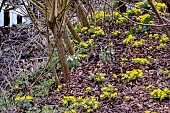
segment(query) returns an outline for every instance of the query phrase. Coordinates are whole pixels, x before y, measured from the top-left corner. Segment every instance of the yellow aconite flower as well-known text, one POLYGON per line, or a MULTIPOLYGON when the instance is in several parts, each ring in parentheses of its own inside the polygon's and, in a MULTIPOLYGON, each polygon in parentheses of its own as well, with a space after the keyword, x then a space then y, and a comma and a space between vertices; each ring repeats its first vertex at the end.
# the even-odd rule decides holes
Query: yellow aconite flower
POLYGON ((64 113, 72 113, 69 111, 64 111, 64 113))
POLYGON ((86 49, 88 46, 88 44, 84 42, 80 42, 79 44, 80 46, 84 46, 86 49))
POLYGON ((17 89, 20 87, 17 85, 14 87, 17 89))
POLYGON ((117 77, 117 75, 115 74, 113 74, 113 78, 116 79, 117 77))
POLYGON ((125 44, 132 43, 136 37, 131 34, 128 36, 128 37, 123 40, 124 45, 125 44))
POLYGON ((76 98, 74 96, 70 96, 70 100, 73 102, 76 102, 76 98))
POLYGON ((147 64, 151 63, 145 58, 132 58, 132 61, 136 63, 147 64))
POLYGON ((20 99, 20 97, 16 97, 15 100, 15 101, 19 101, 20 99))
POLYGON ((100 97, 102 100, 105 99, 105 95, 103 94, 101 94, 100 97))
POLYGON ((65 106, 68 102, 68 101, 64 99, 62 99, 61 101, 65 106))
POLYGON ((151 113, 151 111, 147 111, 149 110, 145 111, 143 112, 145 113, 151 113))
POLYGON ((151 56, 146 56, 150 59, 153 57, 151 56))
POLYGON ((152 36, 157 37, 159 36, 159 35, 157 33, 152 36))
POLYGON ((113 100, 117 95, 117 92, 115 92, 110 95, 113 100))
POLYGON ((125 96, 125 99, 128 100, 129 100, 129 96, 125 96))
POLYGON ((89 87, 86 88, 86 92, 87 94, 90 90, 91 92, 91 88, 89 87))
POLYGON ((136 6, 141 7, 143 6, 143 2, 138 2, 137 1, 136 6))
POLYGON ((33 97, 29 95, 25 97, 25 99, 30 100, 34 99, 33 98, 33 97))
POLYGON ((87 113, 91 113, 91 110, 89 109, 88 108, 87 113))
POLYGON ((72 108, 71 113, 77 113, 77 110, 73 109, 72 108))
POLYGON ((151 85, 149 85, 148 84, 147 89, 149 89, 153 86, 151 85))
POLYGON ((82 31, 86 31, 88 28, 89 27, 84 27, 80 30, 82 31))
POLYGON ((111 42, 110 41, 109 46, 113 46, 113 42, 111 42))
POLYGON ((96 109, 98 108, 98 102, 94 102, 94 104, 93 108, 96 109))
POLYGON ((23 97, 20 97, 20 100, 25 100, 25 96, 21 96, 23 97))
POLYGON ((85 58, 89 55, 85 54, 78 54, 77 56, 80 58, 85 58))
POLYGON ((145 19, 150 17, 150 14, 144 14, 140 16, 136 19, 140 22, 142 23, 146 20, 145 19))
POLYGON ((61 89, 63 87, 60 85, 58 85, 58 88, 61 89))
POLYGON ((111 32, 114 36, 118 36, 120 33, 121 32, 117 30, 113 32, 111 32))
POLYGON ((126 58, 122 58, 120 59, 124 62, 128 61, 128 59, 126 58))

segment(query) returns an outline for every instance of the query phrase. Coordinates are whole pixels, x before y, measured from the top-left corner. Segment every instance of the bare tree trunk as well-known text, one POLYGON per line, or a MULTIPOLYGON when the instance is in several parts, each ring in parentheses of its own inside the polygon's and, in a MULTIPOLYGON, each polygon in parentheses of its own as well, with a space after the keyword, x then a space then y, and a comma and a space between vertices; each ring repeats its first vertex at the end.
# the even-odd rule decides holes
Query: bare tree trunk
POLYGON ((58 53, 59 59, 62 67, 62 71, 64 76, 64 80, 66 83, 69 79, 70 81, 70 73, 67 61, 66 56, 64 49, 62 38, 63 37, 62 34, 63 33, 65 32, 61 32, 58 28, 56 24, 53 24, 53 25, 52 29, 51 29, 53 33, 55 38, 56 46, 58 53))
POLYGON ((68 39, 68 34, 66 30, 64 30, 63 33, 63 38, 68 50, 71 55, 74 55, 74 49, 71 43, 69 37, 68 39))
POLYGON ((74 38, 79 42, 81 42, 81 39, 80 38, 75 31, 73 26, 71 22, 70 21, 69 19, 67 25, 74 38))
POLYGON ((87 18, 87 15, 85 14, 85 11, 83 9, 82 6, 81 6, 82 4, 79 2, 79 0, 75 0, 75 3, 78 6, 78 9, 77 9, 77 16, 78 16, 79 20, 83 24, 83 26, 89 27, 88 28, 90 28, 90 25, 87 18), (79 5, 79 6, 78 6, 79 5))

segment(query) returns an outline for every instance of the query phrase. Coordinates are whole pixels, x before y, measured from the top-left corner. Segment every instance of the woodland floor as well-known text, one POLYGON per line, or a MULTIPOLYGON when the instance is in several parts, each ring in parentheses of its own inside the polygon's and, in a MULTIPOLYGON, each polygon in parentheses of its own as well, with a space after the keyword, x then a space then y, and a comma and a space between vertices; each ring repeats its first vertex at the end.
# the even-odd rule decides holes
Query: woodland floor
MULTIPOLYGON (((168 76, 159 74, 159 69, 165 70, 170 70, 170 41, 168 41, 166 47, 160 50, 156 49, 158 45, 159 40, 152 39, 147 35, 143 33, 136 34, 135 36, 147 40, 141 47, 135 48, 130 45, 126 45, 122 44, 122 40, 127 36, 124 32, 128 30, 133 24, 128 21, 126 25, 120 26, 115 25, 113 22, 107 21, 108 22, 103 21, 103 24, 100 25, 107 35, 103 36, 98 36, 94 38, 94 42, 98 43, 93 46, 88 48, 88 57, 79 61, 80 65, 71 69, 71 78, 70 83, 66 84, 62 82, 62 90, 60 93, 56 92, 57 88, 55 83, 50 86, 50 90, 48 92, 40 90, 33 92, 33 97, 36 98, 35 106, 41 110, 44 106, 51 106, 56 109, 64 95, 74 95, 75 97, 82 96, 95 96, 99 102, 99 106, 95 112, 96 113, 142 113, 147 110, 154 111, 162 113, 170 113, 170 100, 165 100, 161 101, 153 99, 150 95, 150 92, 157 88, 161 88, 162 89, 166 87, 170 89, 170 79, 168 76), (125 83, 121 81, 121 70, 125 71, 133 69, 140 69, 144 72, 142 78, 134 80, 130 82, 125 83), (118 89, 118 96, 114 99, 109 99, 101 100, 99 96, 100 96, 102 87, 107 86, 107 84, 111 84, 118 89), (105 73, 106 81, 101 83, 94 81, 89 81, 87 77, 96 72, 105 73), (144 64, 144 65, 132 63, 130 59, 138 57, 144 58, 148 58, 148 56, 153 56, 149 60, 151 64, 144 64), (101 48, 107 50, 107 48, 111 48, 108 54, 109 57, 113 57, 111 61, 102 61, 102 55, 101 48), (110 33, 115 30, 121 31, 120 37, 115 37, 110 33), (91 92, 87 94, 85 92, 86 87, 91 87, 91 92), (128 58, 128 61, 122 64, 120 63, 122 58, 128 58), (117 74, 118 79, 113 79, 112 74, 117 74), (131 98, 129 100, 125 100, 125 96, 129 96, 131 98), (113 41, 113 46, 108 45, 113 41), (153 86, 150 88, 145 88, 150 85, 153 86), (40 94, 34 94, 40 91, 40 94), (149 49, 151 45, 153 49, 149 49)), ((20 89, 23 93, 27 94, 26 88, 23 84, 31 85, 34 81, 40 74, 42 70, 40 67, 44 65, 47 60, 48 51, 46 42, 40 34, 34 32, 34 28, 29 26, 24 27, 25 31, 30 34, 26 38, 19 36, 12 39, 11 33, 9 38, 1 38, 1 55, 0 64, 1 68, 0 73, 0 85, 1 97, 4 98, 3 96, 12 97, 18 93, 14 90, 8 90, 12 88, 15 90, 16 80, 22 81, 19 85, 20 89), (25 72, 25 77, 21 77, 21 72, 25 72), (3 90, 10 92, 4 94, 3 90), (34 71, 34 76, 31 76, 32 71, 34 71)), ((49 72, 38 81, 33 88, 34 89, 39 86, 47 80, 51 78, 51 73, 49 72)), ((150 31, 148 33, 153 33, 163 34, 162 28, 150 27, 150 31)), ((20 108, 11 105, 8 112, 19 112, 20 108)), ((2 112, 7 112, 3 106, 0 110, 2 112)), ((5 106, 9 103, 7 101, 2 104, 5 106)), ((81 113, 83 113, 82 109, 77 110, 81 113)), ((57 72, 60 73, 60 69, 57 69, 57 72)), ((19 28, 21 33, 23 30, 19 28)))

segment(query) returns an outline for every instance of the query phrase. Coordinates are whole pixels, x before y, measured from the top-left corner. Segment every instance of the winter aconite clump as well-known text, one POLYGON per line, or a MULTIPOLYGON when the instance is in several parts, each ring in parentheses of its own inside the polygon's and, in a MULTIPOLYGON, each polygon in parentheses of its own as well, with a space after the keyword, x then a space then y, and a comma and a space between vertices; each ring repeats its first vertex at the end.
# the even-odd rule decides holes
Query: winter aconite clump
POLYGON ((96 80, 98 82, 102 82, 106 80, 106 79, 103 73, 97 73, 95 74, 90 75, 92 76, 88 76, 88 80, 96 80))
POLYGON ((138 69, 134 69, 131 71, 126 71, 126 73, 121 74, 122 78, 121 77, 122 82, 128 82, 136 79, 142 77, 143 73, 142 70, 138 69))
MULTIPOLYGON (((73 96, 64 96, 62 100, 61 101, 62 106, 67 108, 68 109, 64 112, 70 111, 74 109, 76 111, 76 109, 80 108, 84 108, 82 109, 88 113, 91 113, 95 111, 98 107, 98 102, 94 96, 83 98, 80 96, 77 98, 73 96)), ((78 112, 74 112, 76 113, 78 112)))
POLYGON ((136 38, 136 37, 130 34, 128 37, 123 40, 123 44, 132 44, 136 38))
POLYGON ((96 36, 104 36, 105 34, 104 30, 99 26, 94 27, 96 26, 90 26, 90 28, 86 27, 82 27, 82 25, 78 23, 77 23, 74 28, 74 29, 78 34, 80 36, 91 35, 95 37, 96 36))
POLYGON ((153 90, 150 94, 153 98, 158 99, 161 101, 165 99, 170 99, 170 90, 168 88, 164 88, 162 91, 159 87, 158 89, 153 90))
POLYGON ((142 64, 149 64, 150 62, 145 58, 132 58, 132 62, 142 64))
POLYGON ((117 92, 115 92, 119 89, 112 86, 114 85, 108 84, 108 86, 107 87, 103 87, 102 90, 102 94, 100 95, 100 99, 103 100, 107 98, 108 99, 113 99, 117 96, 117 92))

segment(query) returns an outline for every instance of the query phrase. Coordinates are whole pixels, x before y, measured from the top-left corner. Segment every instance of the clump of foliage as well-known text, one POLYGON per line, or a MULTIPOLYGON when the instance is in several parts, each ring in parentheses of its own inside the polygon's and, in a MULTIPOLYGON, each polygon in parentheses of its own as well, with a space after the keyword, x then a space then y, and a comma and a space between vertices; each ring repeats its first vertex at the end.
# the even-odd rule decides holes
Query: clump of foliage
POLYGON ((166 47, 166 43, 167 43, 169 39, 166 34, 163 34, 161 37, 160 42, 159 40, 159 45, 157 47, 158 50, 162 49, 166 47))
POLYGON ((67 113, 70 111, 75 110, 76 112, 76 109, 81 108, 83 108, 86 112, 90 113, 97 109, 98 107, 98 102, 94 96, 83 98, 80 96, 77 98, 73 96, 64 96, 62 100, 61 101, 62 106, 68 109, 64 111, 67 113))
POLYGON ((117 96, 117 92, 115 91, 118 91, 118 88, 116 88, 112 85, 110 84, 109 83, 107 87, 103 87, 102 90, 102 94, 100 95, 100 99, 103 100, 107 98, 109 99, 113 99, 117 96))
POLYGON ((128 15, 128 17, 141 14, 143 13, 141 9, 133 7, 134 8, 129 9, 126 11, 126 15, 128 15))
POLYGON ((164 70, 160 69, 158 73, 161 75, 168 75, 170 78, 170 70, 165 70, 167 69, 164 70))
POLYGON ((90 28, 86 27, 82 27, 82 25, 81 25, 78 23, 77 23, 74 28, 74 30, 79 34, 77 35, 82 36, 91 35, 95 37, 96 36, 104 36, 105 34, 104 30, 99 27, 101 26, 94 27, 96 26, 90 26, 90 28))
POLYGON ((128 61, 128 59, 126 58, 121 58, 121 61, 124 62, 128 61))
POLYGON ((121 74, 122 78, 121 77, 122 82, 128 82, 136 79, 142 77, 143 73, 142 70, 138 69, 134 69, 131 71, 126 71, 126 73, 121 74))
POLYGON ((150 94, 153 98, 158 99, 161 101, 165 99, 170 99, 170 90, 168 88, 164 88, 162 91, 159 87, 158 89, 153 90, 150 94))
MULTIPOLYGON (((153 3, 160 14, 164 15, 164 14, 166 11, 167 7, 165 3, 157 2, 154 0, 153 1, 153 3)), ((137 2, 136 5, 137 6, 141 8, 150 9, 151 7, 147 0, 145 0, 141 2, 137 2)))
POLYGON ((132 44, 136 38, 136 37, 131 34, 128 36, 128 37, 123 40, 123 44, 132 44))
POLYGON ((97 80, 98 82, 102 82, 106 80, 106 79, 103 73, 95 73, 97 74, 93 74, 89 76, 88 75, 88 80, 97 80))
POLYGON ((132 62, 142 64, 149 64, 150 62, 145 58, 132 58, 132 62))
POLYGON ((110 33, 112 34, 116 37, 118 37, 120 35, 120 31, 118 30, 116 30, 110 33))
POLYGON ((143 112, 146 113, 160 113, 158 112, 153 112, 149 110, 143 112))

